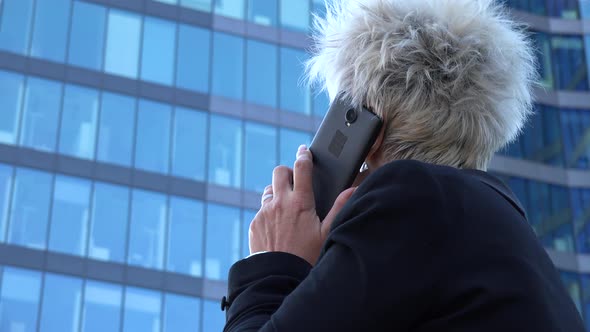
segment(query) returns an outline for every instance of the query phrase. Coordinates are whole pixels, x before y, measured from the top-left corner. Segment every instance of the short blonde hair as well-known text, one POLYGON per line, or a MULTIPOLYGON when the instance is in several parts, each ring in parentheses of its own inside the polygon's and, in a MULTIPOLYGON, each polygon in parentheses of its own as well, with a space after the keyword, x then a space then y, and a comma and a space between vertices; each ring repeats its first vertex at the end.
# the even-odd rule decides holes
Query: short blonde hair
POLYGON ((387 121, 383 147, 385 161, 411 159, 463 168, 475 168, 485 170, 494 153, 517 137, 532 109, 532 85, 536 82, 535 55, 523 27, 510 20, 502 6, 492 0, 327 0, 326 18, 315 17, 314 49, 307 65, 308 78, 312 84, 319 83, 329 94, 332 101, 338 92, 342 92, 357 105, 366 104, 387 121))

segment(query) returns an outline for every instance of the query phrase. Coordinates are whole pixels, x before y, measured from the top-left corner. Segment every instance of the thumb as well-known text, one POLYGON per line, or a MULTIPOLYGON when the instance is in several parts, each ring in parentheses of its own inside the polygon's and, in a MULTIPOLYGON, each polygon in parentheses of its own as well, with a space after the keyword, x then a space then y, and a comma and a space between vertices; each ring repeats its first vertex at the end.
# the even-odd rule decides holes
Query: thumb
POLYGON ((345 205, 355 191, 357 187, 352 187, 342 192, 337 198, 332 208, 322 222, 321 229, 322 239, 324 240, 327 236, 330 231, 331 226, 335 218, 345 205))

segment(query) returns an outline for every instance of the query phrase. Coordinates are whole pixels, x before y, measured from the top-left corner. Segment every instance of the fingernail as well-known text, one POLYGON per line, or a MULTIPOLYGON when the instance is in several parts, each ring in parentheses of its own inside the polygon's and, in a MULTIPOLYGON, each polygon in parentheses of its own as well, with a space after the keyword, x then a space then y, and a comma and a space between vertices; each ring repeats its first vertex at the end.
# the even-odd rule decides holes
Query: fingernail
POLYGON ((299 152, 307 150, 307 146, 304 144, 303 144, 299 146, 298 151, 299 152))

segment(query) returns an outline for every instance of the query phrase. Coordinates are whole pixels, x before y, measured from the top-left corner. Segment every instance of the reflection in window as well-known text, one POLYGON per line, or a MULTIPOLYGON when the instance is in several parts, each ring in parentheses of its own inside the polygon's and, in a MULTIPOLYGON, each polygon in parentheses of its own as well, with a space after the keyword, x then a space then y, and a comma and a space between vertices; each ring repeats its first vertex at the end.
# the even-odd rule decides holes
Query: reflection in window
POLYGON ((565 90, 588 90, 588 81, 587 70, 582 39, 578 36, 552 36, 551 39, 552 56, 554 65, 554 74, 556 78, 556 89, 565 90))
POLYGON ((244 40, 239 37, 223 33, 214 32, 213 68, 212 89, 213 94, 235 99, 241 99, 243 94, 243 69, 244 65, 243 48, 244 40))
POLYGON ((98 112, 98 93, 96 90, 84 88, 76 86, 66 85, 64 95, 59 148, 60 153, 84 159, 94 159, 94 154, 98 112))
POLYGON ((30 54, 33 56, 57 62, 64 62, 66 50, 67 32, 70 15, 70 0, 37 0, 36 4, 33 37, 30 54))
POLYGON ((49 245, 49 250, 75 255, 85 255, 88 224, 90 196, 90 182, 85 180, 59 175, 57 175, 55 179, 49 245))
POLYGON ((536 53, 537 57, 538 71, 540 78, 540 83, 546 88, 551 89, 554 87, 553 68, 551 54, 551 46, 548 37, 546 33, 539 32, 535 32, 532 34, 532 38, 536 45, 537 51, 536 53))
POLYGON ((232 264, 240 258, 240 213, 239 209, 231 207, 213 204, 209 204, 207 211, 206 234, 206 250, 205 277, 209 279, 220 280, 227 280, 229 270, 232 264))
POLYGON ((145 80, 167 85, 172 85, 173 81, 174 57, 176 38, 176 26, 169 21, 148 17, 144 18, 144 25, 142 49, 141 72, 141 78, 145 80))
POLYGON ((277 107, 277 91, 278 77, 277 73, 278 51, 277 46, 270 44, 252 40, 248 40, 247 45, 246 89, 246 99, 251 102, 273 107, 277 107))
POLYGON ((13 179, 13 171, 12 167, 6 165, 0 164, 0 242, 4 242, 7 226, 9 209, 13 179))
POLYGON ((249 244, 249 227, 252 221, 256 215, 258 211, 250 210, 243 210, 242 227, 242 231, 241 254, 240 258, 244 258, 250 255, 249 244))
POLYGON ((128 188, 97 182, 94 185, 94 192, 93 197, 88 256, 94 259, 107 261, 124 262, 125 245, 127 230, 129 192, 128 188))
POLYGON ((241 180, 242 140, 242 123, 238 120, 222 116, 212 115, 210 121, 209 144, 209 182, 223 186, 239 188, 241 184, 241 180))
POLYGON ((181 6, 201 11, 211 12, 211 0, 180 0, 180 2, 181 6))
POLYGON ((273 168, 277 165, 277 137, 276 128, 260 124, 250 122, 246 122, 245 127, 244 184, 245 189, 262 193, 266 185, 271 184, 273 168))
POLYGON ((590 253, 590 189, 571 189, 571 199, 570 199, 573 215, 573 220, 576 238, 577 251, 581 253, 590 253))
POLYGON ((209 87, 210 48, 210 31, 208 30, 195 27, 183 24, 179 24, 177 55, 176 80, 176 86, 184 89, 202 92, 209 92, 209 87))
POLYGON ((306 114, 310 114, 310 95, 309 88, 299 83, 304 71, 303 61, 305 61, 306 55, 304 51, 288 48, 281 48, 281 69, 280 92, 280 105, 281 109, 294 112, 306 114))
POLYGON ((168 232, 167 270, 180 273, 192 275, 198 277, 202 276, 202 262, 203 220, 204 215, 202 202, 195 201, 178 197, 170 197, 170 204, 168 232))
POLYGON ((285 0, 281 0, 280 5, 280 10, 281 26, 284 28, 295 30, 307 33, 310 19, 309 1, 301 1, 285 0))
POLYGON ((134 332, 138 331, 153 332, 160 332, 161 293, 157 292, 133 287, 127 287, 125 293, 124 317, 123 332, 134 332))
POLYGON ((68 61, 70 64, 94 70, 102 70, 102 59, 104 44, 104 30, 106 15, 106 8, 85 2, 74 1, 73 4, 73 11, 70 35, 68 61))
POLYGON ((37 323, 41 281, 41 273, 27 270, 9 267, 4 267, 1 280, 2 284, 0 292, 0 322, 0 331, 21 332, 35 332, 37 323))
POLYGON ((311 135, 306 132, 293 130, 289 129, 281 128, 280 131, 280 165, 284 165, 292 168, 296 158, 296 154, 299 146, 303 144, 309 145, 311 141, 311 135))
POLYGON ((137 78, 138 69, 141 26, 141 20, 140 16, 121 11, 111 9, 109 12, 107 34, 107 39, 105 59, 105 71, 109 73, 120 75, 132 78, 137 78))
POLYGON ((248 12, 247 17, 248 21, 252 22, 256 24, 270 26, 277 26, 277 0, 249 0, 248 7, 248 12))
POLYGON ((121 286, 97 281, 87 280, 85 286, 83 310, 81 328, 81 332, 92 332, 119 331, 120 323, 120 312, 122 297, 122 293, 121 286))
POLYGON ((203 181, 205 177, 206 144, 207 134, 207 114, 203 112, 177 107, 175 111, 174 120, 174 125, 172 141, 172 174, 176 176, 188 178, 194 180, 203 181))
POLYGON ((21 127, 20 145, 34 149, 52 152, 56 149, 58 119, 62 98, 62 87, 59 83, 51 81, 34 78, 28 78, 26 88, 23 115, 21 127))
POLYGON ((536 111, 525 126, 523 133, 516 144, 520 143, 522 147, 522 157, 529 160, 553 165, 563 167, 564 163, 563 158, 563 147, 561 139, 561 129, 559 125, 559 111, 551 107, 540 105, 536 105, 536 111))
POLYGON ((0 143, 15 144, 18 132, 18 124, 20 116, 22 102, 22 98, 24 91, 24 80, 23 76, 0 70, 0 143))
POLYGON ((55 331, 72 332, 78 331, 78 324, 80 312, 82 279, 48 273, 46 273, 43 291, 43 301, 40 322, 40 332, 51 332, 55 331))
POLYGON ((135 99, 125 96, 103 92, 101 103, 100 120, 98 134, 97 159, 99 161, 125 166, 131 166, 133 154, 133 144, 135 121, 135 99))
POLYGON ((225 314, 219 308, 219 301, 204 300, 203 303, 204 307, 203 318, 203 331, 223 331, 225 324, 225 314))
POLYGON ((3 0, 1 3, 0 20, 0 50, 2 50, 25 55, 27 51, 31 30, 31 20, 33 5, 33 0, 3 0))
POLYGON ((8 243, 25 246, 37 249, 46 249, 46 242, 47 226, 49 214, 50 196, 52 185, 52 177, 50 174, 29 169, 23 168, 17 168, 14 186, 8 235, 8 243))
MULTIPOLYGON (((164 319, 163 330, 165 332, 190 332, 199 331, 200 323, 200 299, 167 293, 165 296, 165 305, 163 319, 164 319)), ((213 331, 223 331, 221 330, 210 330, 213 331)))
POLYGON ((566 167, 586 169, 590 168, 590 114, 587 110, 561 109, 559 113, 561 121, 565 151, 566 167))
POLYGON ((139 101, 137 126, 135 160, 135 167, 149 171, 167 174, 169 169, 170 128, 171 118, 171 106, 155 102, 144 100, 139 101))
POLYGON ((127 263, 148 268, 162 269, 164 254, 164 239, 166 223, 166 196, 157 193, 140 190, 133 190, 132 201, 132 209, 128 250, 128 258, 127 263))
POLYGON ((246 0, 215 0, 215 14, 229 17, 237 19, 243 19, 244 15, 244 9, 246 0))

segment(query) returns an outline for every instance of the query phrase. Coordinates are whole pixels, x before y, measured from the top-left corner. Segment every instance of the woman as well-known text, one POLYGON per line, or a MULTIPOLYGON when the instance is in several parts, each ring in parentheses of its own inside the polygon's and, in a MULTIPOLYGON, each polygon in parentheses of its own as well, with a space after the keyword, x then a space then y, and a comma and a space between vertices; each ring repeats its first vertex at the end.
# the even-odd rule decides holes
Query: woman
POLYGON ((526 220, 526 215, 512 191, 484 171, 494 153, 516 137, 532 108, 531 86, 534 82, 534 55, 523 31, 506 17, 502 6, 490 0, 344 0, 331 2, 325 19, 317 19, 316 49, 308 65, 311 80, 322 83, 333 99, 341 91, 356 105, 369 105, 384 121, 383 129, 367 157, 368 173, 356 180, 358 185, 342 193, 323 222, 316 216, 311 182, 312 156, 304 145, 299 149, 294 168, 279 167, 274 170, 272 183, 263 194, 262 207, 250 225, 250 257, 236 263, 230 271, 228 299, 223 299, 222 308, 228 309, 226 331, 376 331, 584 331, 582 323, 551 262, 526 220))

